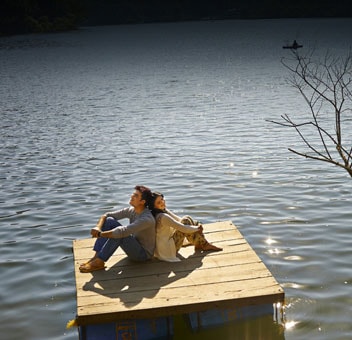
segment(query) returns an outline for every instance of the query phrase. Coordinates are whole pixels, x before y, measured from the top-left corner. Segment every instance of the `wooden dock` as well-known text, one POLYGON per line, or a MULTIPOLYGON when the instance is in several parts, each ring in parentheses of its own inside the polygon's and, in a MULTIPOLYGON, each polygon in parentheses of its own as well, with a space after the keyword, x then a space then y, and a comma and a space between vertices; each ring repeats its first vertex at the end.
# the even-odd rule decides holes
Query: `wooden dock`
POLYGON ((206 238, 212 243, 223 248, 221 252, 194 252, 194 246, 182 248, 179 253, 184 259, 180 262, 171 263, 155 260, 145 263, 135 263, 130 261, 120 249, 111 257, 105 270, 91 273, 80 273, 79 265, 89 259, 93 254, 92 249, 94 239, 75 240, 73 246, 76 284, 77 292, 77 314, 76 319, 79 326, 115 322, 122 320, 156 318, 207 311, 273 304, 284 301, 284 291, 258 256, 231 221, 207 224, 203 225, 206 238))

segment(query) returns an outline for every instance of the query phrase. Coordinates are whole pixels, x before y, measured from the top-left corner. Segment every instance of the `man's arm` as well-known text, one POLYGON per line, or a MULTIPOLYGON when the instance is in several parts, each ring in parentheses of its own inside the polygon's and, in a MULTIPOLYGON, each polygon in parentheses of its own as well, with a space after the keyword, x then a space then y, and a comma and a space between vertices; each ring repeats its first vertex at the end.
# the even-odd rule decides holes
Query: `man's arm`
POLYGON ((129 235, 134 234, 140 231, 148 228, 152 228, 155 226, 155 222, 153 218, 141 218, 125 226, 119 226, 111 230, 107 231, 101 231, 96 228, 91 229, 91 236, 94 238, 100 237, 109 238, 121 238, 129 236, 129 235))
POLYGON ((112 237, 115 238, 121 238, 126 237, 132 234, 137 234, 144 229, 155 228, 155 222, 154 217, 150 214, 151 215, 141 216, 135 220, 131 223, 125 226, 120 226, 112 230, 112 237))
POLYGON ((108 238, 113 236, 112 235, 111 231, 106 231, 102 232, 102 228, 107 218, 108 217, 112 217, 116 219, 117 220, 130 217, 130 208, 125 208, 112 212, 108 212, 102 215, 98 221, 96 225, 96 227, 92 228, 90 232, 92 237, 95 238, 100 237, 104 237, 108 238), (104 236, 100 234, 104 232, 104 236), (99 234, 100 236, 97 235, 99 234))

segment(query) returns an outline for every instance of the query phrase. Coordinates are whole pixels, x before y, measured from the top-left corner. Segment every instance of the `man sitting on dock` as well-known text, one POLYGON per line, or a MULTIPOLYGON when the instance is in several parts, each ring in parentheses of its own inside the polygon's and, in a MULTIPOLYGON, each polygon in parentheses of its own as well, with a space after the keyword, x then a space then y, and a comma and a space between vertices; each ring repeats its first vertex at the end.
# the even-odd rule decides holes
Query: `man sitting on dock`
POLYGON ((85 263, 80 265, 79 269, 83 273, 87 273, 104 269, 105 263, 120 246, 132 261, 147 261, 153 257, 155 246, 155 220, 151 212, 147 207, 147 203, 150 199, 151 193, 150 189, 144 186, 136 186, 134 191, 131 196, 129 203, 132 206, 117 211, 105 213, 99 220, 97 226, 91 230, 91 236, 97 239, 93 249, 96 253, 92 259, 85 263), (130 224, 123 226, 117 221, 128 217, 130 224))

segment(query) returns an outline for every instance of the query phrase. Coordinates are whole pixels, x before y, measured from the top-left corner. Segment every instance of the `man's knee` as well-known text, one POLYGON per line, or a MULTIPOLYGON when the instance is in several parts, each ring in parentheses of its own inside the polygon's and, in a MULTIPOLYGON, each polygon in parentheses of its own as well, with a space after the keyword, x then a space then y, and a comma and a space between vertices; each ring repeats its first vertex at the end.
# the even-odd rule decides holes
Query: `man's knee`
POLYGON ((102 229, 103 231, 107 231, 115 228, 116 227, 121 225, 115 218, 111 217, 107 217, 107 218, 102 229))

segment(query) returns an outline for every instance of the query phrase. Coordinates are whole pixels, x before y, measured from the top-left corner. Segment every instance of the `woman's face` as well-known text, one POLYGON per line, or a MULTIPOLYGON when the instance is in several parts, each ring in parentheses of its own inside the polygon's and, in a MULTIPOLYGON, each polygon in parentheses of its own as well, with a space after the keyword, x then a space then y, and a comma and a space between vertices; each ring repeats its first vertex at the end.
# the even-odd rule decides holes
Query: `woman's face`
POLYGON ((158 209, 163 210, 167 207, 166 206, 165 200, 163 196, 158 196, 155 201, 154 204, 154 208, 158 209))

